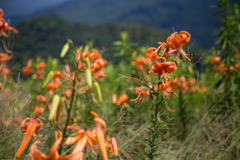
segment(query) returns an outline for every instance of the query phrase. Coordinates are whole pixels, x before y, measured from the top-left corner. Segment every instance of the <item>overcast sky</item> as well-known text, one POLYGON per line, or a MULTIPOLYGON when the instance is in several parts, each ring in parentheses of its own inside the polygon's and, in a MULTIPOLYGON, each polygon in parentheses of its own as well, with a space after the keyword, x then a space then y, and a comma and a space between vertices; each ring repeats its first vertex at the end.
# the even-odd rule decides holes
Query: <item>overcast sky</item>
POLYGON ((9 18, 13 16, 22 15, 30 14, 38 10, 55 5, 67 0, 0 0, 0 8, 2 8, 5 14, 5 18, 9 18))

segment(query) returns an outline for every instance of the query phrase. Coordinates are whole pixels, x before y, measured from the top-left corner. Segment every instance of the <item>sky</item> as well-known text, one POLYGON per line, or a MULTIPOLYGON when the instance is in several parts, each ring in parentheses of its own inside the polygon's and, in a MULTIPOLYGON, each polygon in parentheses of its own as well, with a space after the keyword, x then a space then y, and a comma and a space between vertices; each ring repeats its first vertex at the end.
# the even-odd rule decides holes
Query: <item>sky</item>
POLYGON ((59 4, 67 0, 0 0, 0 8, 2 8, 5 14, 5 17, 6 19, 14 16, 25 15, 30 14, 40 9, 41 9, 52 6, 58 4, 59 4))

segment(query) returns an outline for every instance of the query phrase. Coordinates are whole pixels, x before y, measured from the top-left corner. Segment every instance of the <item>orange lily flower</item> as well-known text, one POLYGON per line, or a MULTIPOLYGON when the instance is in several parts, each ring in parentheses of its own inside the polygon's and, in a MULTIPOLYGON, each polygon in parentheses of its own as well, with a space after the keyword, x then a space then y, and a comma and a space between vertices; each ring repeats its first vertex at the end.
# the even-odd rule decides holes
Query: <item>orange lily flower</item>
POLYGON ((97 60, 95 59, 99 58, 99 56, 100 56, 98 51, 96 49, 92 49, 92 53, 91 53, 88 55, 87 55, 90 61, 97 60))
POLYGON ((91 62, 92 61, 95 60, 100 57, 100 56, 99 52, 95 49, 92 49, 92 53, 89 51, 85 52, 81 52, 81 54, 79 50, 77 52, 77 59, 76 57, 77 61, 79 61, 81 57, 84 61, 85 60, 85 56, 87 56, 91 62))
MULTIPOLYGON (((83 128, 79 126, 71 125, 67 128, 75 131, 79 134, 73 137, 68 137, 66 141, 65 140, 65 144, 72 144, 78 141, 77 145, 76 145, 75 149, 80 148, 84 148, 87 143, 91 146, 93 146, 97 141, 96 133, 95 128, 91 131, 83 128)), ((94 120, 96 121, 98 127, 101 127, 102 124, 104 127, 103 133, 105 134, 106 132, 107 127, 105 121, 100 118, 99 117, 95 112, 91 111, 91 114, 93 114, 95 118, 94 120)))
POLYGON ((22 67, 22 70, 21 70, 24 75, 29 75, 33 72, 32 69, 26 66, 22 67))
POLYGON ((37 94, 36 99, 39 103, 46 104, 48 103, 48 98, 42 95, 38 95, 37 94))
POLYGON ((22 73, 25 75, 29 75, 33 72, 31 68, 32 62, 32 61, 30 58, 27 63, 27 66, 22 67, 22 73))
POLYGON ((68 126, 68 130, 69 129, 76 131, 78 133, 76 136, 72 137, 68 137, 65 143, 69 145, 74 143, 77 141, 78 141, 73 151, 73 153, 82 152, 85 147, 87 144, 87 143, 92 147, 97 141, 99 146, 99 148, 103 156, 103 159, 105 160, 109 159, 107 157, 107 151, 104 145, 105 144, 104 137, 105 133, 106 135, 106 129, 107 127, 105 121, 98 116, 96 112, 91 111, 91 114, 93 114, 95 118, 94 119, 96 122, 96 127, 91 131, 83 128, 79 126, 75 126, 75 125, 68 126), (102 131, 101 127, 103 124, 104 129, 102 131))
POLYGON ((37 64, 37 67, 36 65, 37 70, 44 69, 46 67, 46 63, 45 62, 41 62, 37 64))
POLYGON ((157 60, 161 59, 160 58, 158 54, 157 55, 159 48, 157 49, 154 47, 150 47, 146 52, 146 56, 151 59, 157 60))
MULTIPOLYGON (((3 85, 1 81, 0 84, 0 89, 1 89, 3 85)), ((0 98, 0 100, 1 100, 1 99, 0 98)))
POLYGON ((36 131, 34 132, 37 132, 42 125, 42 123, 41 119, 33 117, 34 118, 27 118, 22 121, 21 126, 21 130, 24 134, 26 132, 28 127, 30 124, 32 120, 36 120, 40 122, 36 125, 36 131), (29 120, 29 124, 25 121, 28 121, 29 120))
POLYGON ((128 100, 128 95, 124 94, 123 94, 119 96, 117 103, 117 105, 121 105, 123 103, 128 100))
POLYGON ((135 60, 137 61, 132 61, 131 64, 134 65, 142 65, 149 64, 150 63, 151 65, 151 60, 149 63, 148 59, 147 59, 144 57, 140 57, 135 60))
POLYGON ((213 64, 218 65, 221 59, 221 57, 215 56, 209 61, 213 64))
POLYGON ((149 96, 149 89, 145 87, 143 88, 142 89, 142 91, 141 88, 142 87, 136 87, 135 90, 136 95, 137 94, 141 94, 142 96, 149 96), (140 89, 141 91, 141 93, 140 93, 140 89))
POLYGON ((11 74, 11 70, 8 68, 3 68, 2 71, 3 75, 5 75, 9 76, 11 74))
POLYGON ((119 147, 118 148, 116 140, 113 136, 112 138, 108 137, 107 138, 107 142, 105 142, 105 145, 108 150, 109 148, 109 152, 112 153, 114 153, 116 157, 118 155, 119 147))
POLYGON ((35 105, 32 110, 35 114, 39 115, 43 113, 44 112, 44 108, 42 107, 38 107, 40 106, 35 105))
POLYGON ((235 64, 235 69, 236 67, 239 71, 240 69, 240 65, 239 64, 235 64))
POLYGON ((67 89, 64 91, 60 93, 65 97, 70 98, 72 94, 72 89, 67 89))
POLYGON ((34 73, 32 77, 35 79, 38 79, 36 78, 40 79, 44 79, 45 71, 43 70, 37 70, 37 73, 35 75, 34 73))
POLYGON ((46 88, 48 91, 51 90, 55 90, 60 87, 61 84, 58 82, 50 82, 46 87, 46 88))
POLYGON ((63 138, 62 132, 59 131, 58 134, 58 138, 53 145, 50 151, 49 155, 46 155, 42 153, 42 152, 37 149, 37 145, 42 143, 40 142, 42 141, 37 141, 31 146, 30 151, 30 156, 32 160, 82 160, 83 158, 83 152, 81 151, 73 153, 72 154, 61 157, 58 152, 57 150, 63 138))
POLYGON ((219 68, 219 72, 222 73, 226 72, 228 69, 225 65, 226 64, 222 63, 221 64, 219 68))
POLYGON ((178 58, 180 54, 189 61, 191 61, 187 56, 187 54, 183 51, 182 47, 189 43, 191 36, 187 31, 180 31, 179 34, 176 32, 172 33, 167 39, 166 43, 167 47, 169 47, 171 49, 178 49, 178 54, 176 58, 178 58))
MULTIPOLYGON (((172 82, 173 81, 171 81, 166 77, 165 76, 162 80, 162 83, 159 87, 159 91, 161 91, 165 90, 169 88, 172 82)), ((156 90, 158 90, 158 86, 156 85, 154 85, 154 90, 158 91, 156 90)))
POLYGON ((0 53, 0 63, 3 62, 10 60, 13 56, 13 55, 8 56, 8 55, 4 53, 0 53))
POLYGON ((175 70, 177 69, 176 64, 175 62, 168 62, 164 61, 163 63, 159 63, 155 61, 154 65, 152 66, 149 72, 149 73, 152 72, 157 75, 165 75, 165 73, 170 73, 175 70))
POLYGON ((106 77, 109 75, 105 74, 103 70, 99 70, 98 72, 95 72, 94 76, 93 74, 93 79, 97 79, 101 78, 106 77))
POLYGON ((42 125, 42 121, 38 118, 27 118, 22 122, 21 126, 22 124, 21 131, 26 134, 25 135, 19 148, 16 154, 17 159, 19 156, 20 158, 20 156, 24 150, 27 146, 30 141, 34 135, 35 131, 36 133, 42 125), (27 120, 30 120, 29 124, 26 123, 27 120), (39 125, 38 123, 39 120, 39 125))
POLYGON ((175 53, 176 49, 171 49, 170 47, 168 52, 165 51, 167 51, 166 47, 166 43, 162 42, 158 42, 159 45, 160 43, 159 50, 161 47, 161 50, 157 52, 160 52, 162 58, 163 57, 166 59, 170 57, 173 53, 174 51, 175 53))
POLYGON ((93 63, 91 65, 91 72, 95 72, 99 70, 104 67, 107 63, 107 60, 106 60, 102 58, 99 59, 98 59, 93 63))
POLYGON ((7 38, 10 36, 5 32, 2 30, 10 30, 16 33, 18 33, 18 29, 17 31, 15 28, 8 26, 8 24, 5 20, 4 18, 3 20, 4 14, 4 13, 2 9, 0 9, 0 36, 3 36, 7 38))
POLYGON ((53 79, 60 78, 63 76, 61 72, 59 71, 55 71, 54 74, 53 79))

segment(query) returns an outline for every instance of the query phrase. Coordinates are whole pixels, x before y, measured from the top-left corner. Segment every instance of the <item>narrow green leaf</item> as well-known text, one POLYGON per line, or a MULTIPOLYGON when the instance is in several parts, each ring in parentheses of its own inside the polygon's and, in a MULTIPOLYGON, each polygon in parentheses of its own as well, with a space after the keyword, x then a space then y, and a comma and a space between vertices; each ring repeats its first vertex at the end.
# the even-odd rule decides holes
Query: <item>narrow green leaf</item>
POLYGON ((147 129, 152 132, 155 132, 150 128, 148 127, 147 129))
POLYGON ((157 123, 153 120, 150 120, 151 123, 155 125, 157 123))
POLYGON ((159 128, 167 126, 166 124, 161 124, 157 125, 157 128, 159 128))
POLYGON ((158 139, 160 136, 160 135, 156 133, 152 135, 153 140, 154 139, 158 139))
POLYGON ((149 152, 144 151, 143 150, 144 155, 145 155, 150 159, 154 158, 148 153, 149 152))

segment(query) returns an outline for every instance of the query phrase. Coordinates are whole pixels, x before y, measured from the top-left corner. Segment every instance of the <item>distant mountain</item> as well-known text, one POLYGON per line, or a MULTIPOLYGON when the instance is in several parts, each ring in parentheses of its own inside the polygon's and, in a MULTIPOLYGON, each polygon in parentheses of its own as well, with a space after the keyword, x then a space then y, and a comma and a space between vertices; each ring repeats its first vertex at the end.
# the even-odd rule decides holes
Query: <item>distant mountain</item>
POLYGON ((189 31, 192 35, 192 39, 196 41, 200 46, 208 48, 213 44, 213 37, 216 33, 216 28, 213 24, 213 22, 217 22, 216 17, 212 17, 208 14, 214 12, 209 9, 209 6, 217 2, 217 0, 210 0, 212 1, 204 0, 200 1, 184 0, 130 0, 123 0, 119 1, 115 0, 91 0, 87 1, 83 0, 74 0, 70 1, 67 1, 59 5, 42 10, 35 14, 55 14, 74 21, 80 21, 87 22, 91 24, 110 22, 120 23, 122 24, 131 23, 146 24, 165 29, 172 31, 172 28, 177 31, 185 30, 189 31))
POLYGON ((77 45, 86 45, 86 43, 92 40, 94 41, 94 47, 99 48, 106 50, 105 54, 108 54, 107 58, 113 58, 113 53, 117 51, 112 51, 112 42, 115 41, 120 40, 120 32, 124 30, 129 33, 130 41, 136 43, 140 46, 156 46, 158 40, 164 41, 170 33, 165 30, 159 30, 149 26, 145 25, 127 25, 121 26, 114 24, 107 23, 103 24, 94 25, 94 26, 84 23, 80 22, 74 22, 55 16, 46 15, 48 16, 39 16, 28 20, 24 20, 18 23, 15 27, 19 30, 19 34, 14 34, 14 44, 12 49, 15 53, 15 60, 21 61, 26 58, 32 58, 38 56, 45 58, 50 57, 48 56, 59 58, 59 55, 63 46, 67 41, 67 39, 71 39, 77 45))
MULTIPOLYGON (((212 1, 204 0, 201 1, 185 0, 120 0, 122 1, 117 0, 68 0, 64 2, 57 5, 40 10, 24 18, 29 18, 45 14, 52 14, 57 15, 76 22, 86 22, 90 24, 94 24, 103 23, 109 22, 119 24, 130 24, 128 23, 146 24, 151 25, 157 28, 166 29, 172 32, 173 30, 178 31, 185 30, 189 31, 192 35, 192 40, 202 47, 209 48, 213 43, 213 37, 216 33, 217 28, 212 24, 218 20, 218 19, 209 15, 213 11, 208 8, 211 5, 218 2, 217 0, 210 0, 212 1)), ((21 19, 21 17, 13 17, 11 21, 15 22, 21 19)))

